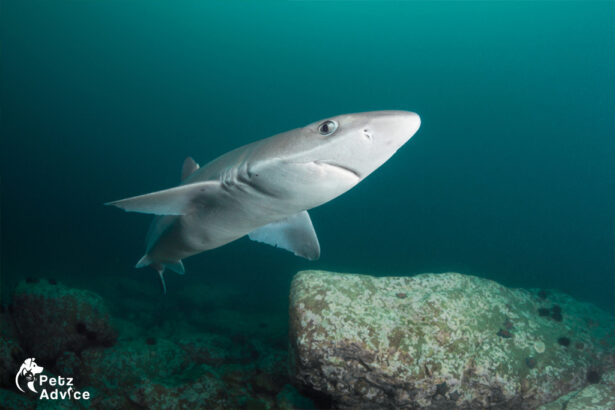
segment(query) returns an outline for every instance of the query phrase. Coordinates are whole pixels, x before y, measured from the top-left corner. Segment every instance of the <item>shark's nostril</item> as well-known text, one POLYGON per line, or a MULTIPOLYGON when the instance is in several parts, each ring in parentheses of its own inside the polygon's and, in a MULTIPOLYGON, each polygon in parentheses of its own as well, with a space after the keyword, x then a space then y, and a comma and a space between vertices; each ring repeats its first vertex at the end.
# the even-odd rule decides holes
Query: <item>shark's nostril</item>
POLYGON ((364 129, 363 132, 364 137, 369 141, 371 142, 372 140, 372 135, 369 129, 364 129))

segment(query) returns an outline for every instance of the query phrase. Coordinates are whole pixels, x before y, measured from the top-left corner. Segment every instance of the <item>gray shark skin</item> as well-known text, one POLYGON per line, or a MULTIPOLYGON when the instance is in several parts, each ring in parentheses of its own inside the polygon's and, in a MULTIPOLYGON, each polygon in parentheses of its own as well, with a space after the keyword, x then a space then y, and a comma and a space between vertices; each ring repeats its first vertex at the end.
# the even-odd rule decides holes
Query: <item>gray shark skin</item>
POLYGON ((156 214, 146 238, 146 252, 135 267, 151 266, 159 272, 161 279, 165 268, 184 274, 182 259, 201 252, 219 247, 247 235, 250 239, 286 249, 298 256, 313 260, 320 257, 320 246, 307 210, 323 204, 351 189, 385 162, 416 133, 420 125, 420 117, 415 113, 403 111, 377 111, 336 116, 242 146, 219 157, 200 168, 192 158, 187 158, 183 167, 181 184, 177 187, 107 203, 129 212, 156 214))

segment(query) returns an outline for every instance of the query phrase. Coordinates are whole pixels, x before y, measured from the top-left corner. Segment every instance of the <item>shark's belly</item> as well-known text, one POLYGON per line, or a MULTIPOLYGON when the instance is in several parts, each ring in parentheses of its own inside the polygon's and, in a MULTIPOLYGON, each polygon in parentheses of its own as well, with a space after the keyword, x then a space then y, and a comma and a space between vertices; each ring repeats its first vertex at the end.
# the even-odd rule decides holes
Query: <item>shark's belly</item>
POLYGON ((274 200, 244 187, 244 190, 234 190, 214 203, 204 204, 185 215, 177 216, 169 226, 160 236, 148 253, 158 261, 165 262, 176 261, 202 252, 220 247, 240 238, 263 226, 283 219, 301 210, 279 198, 274 200))

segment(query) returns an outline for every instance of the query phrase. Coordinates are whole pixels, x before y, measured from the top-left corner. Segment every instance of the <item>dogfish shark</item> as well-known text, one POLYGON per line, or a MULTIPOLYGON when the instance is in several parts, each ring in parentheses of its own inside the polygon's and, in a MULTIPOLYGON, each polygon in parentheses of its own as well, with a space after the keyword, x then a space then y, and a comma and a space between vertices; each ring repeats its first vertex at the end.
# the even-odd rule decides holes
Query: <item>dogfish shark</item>
POLYGON ((384 163, 417 132, 421 119, 416 113, 404 111, 376 111, 336 116, 245 145, 222 155, 201 167, 189 156, 183 164, 181 184, 172 188, 107 203, 128 212, 146 213, 156 215, 146 236, 146 251, 135 267, 152 266, 159 274, 165 294, 166 290, 163 274, 166 269, 184 274, 182 259, 229 243, 247 235, 250 239, 290 251, 298 256, 312 260, 319 259, 320 247, 308 210, 330 201, 351 189, 384 163))

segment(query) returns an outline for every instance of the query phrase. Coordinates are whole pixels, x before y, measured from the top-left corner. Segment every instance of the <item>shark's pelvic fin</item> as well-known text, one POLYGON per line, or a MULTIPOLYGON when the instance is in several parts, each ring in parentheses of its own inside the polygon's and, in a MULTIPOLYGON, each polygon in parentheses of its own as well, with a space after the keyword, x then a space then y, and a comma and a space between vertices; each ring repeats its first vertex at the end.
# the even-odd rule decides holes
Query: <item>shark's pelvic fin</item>
POLYGON ((303 257, 310 260, 315 260, 319 258, 320 254, 320 249, 319 242, 307 210, 299 213, 280 221, 269 224, 255 230, 248 235, 251 240, 261 242, 293 252, 295 255, 303 257))
POLYGON ((183 264, 181 260, 179 260, 173 263, 165 263, 165 267, 177 273, 182 275, 185 274, 185 270, 183 264))
POLYGON ((215 194, 221 185, 220 181, 204 181, 201 182, 183 185, 164 190, 111 202, 104 204, 115 206, 128 212, 136 212, 160 215, 182 215, 188 212, 193 201, 198 198, 203 198, 215 194))
POLYGON ((181 181, 183 182, 183 181, 197 170, 200 168, 199 164, 195 162, 195 160, 191 157, 187 157, 184 161, 182 169, 181 181))

